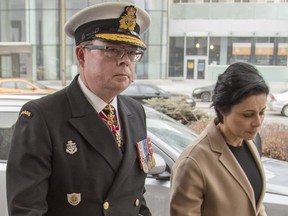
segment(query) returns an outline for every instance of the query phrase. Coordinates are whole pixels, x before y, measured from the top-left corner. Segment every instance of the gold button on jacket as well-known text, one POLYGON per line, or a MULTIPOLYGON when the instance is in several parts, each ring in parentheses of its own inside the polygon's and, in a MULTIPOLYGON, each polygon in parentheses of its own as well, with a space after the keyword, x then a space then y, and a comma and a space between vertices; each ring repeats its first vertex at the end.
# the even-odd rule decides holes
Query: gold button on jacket
POLYGON ((138 207, 140 203, 139 199, 136 199, 135 202, 135 206, 138 207))
POLYGON ((104 211, 105 210, 109 209, 109 202, 104 202, 103 207, 104 211))

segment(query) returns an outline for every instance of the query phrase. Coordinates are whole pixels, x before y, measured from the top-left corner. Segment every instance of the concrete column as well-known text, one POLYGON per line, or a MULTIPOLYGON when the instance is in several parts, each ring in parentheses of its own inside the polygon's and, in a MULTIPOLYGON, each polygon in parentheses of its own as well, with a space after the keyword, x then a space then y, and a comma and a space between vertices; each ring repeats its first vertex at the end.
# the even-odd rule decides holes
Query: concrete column
POLYGON ((50 0, 48 1, 43 1, 43 8, 46 10, 43 10, 42 22, 41 29, 42 33, 43 51, 43 59, 44 79, 49 80, 58 79, 60 78, 58 73, 56 72, 59 72, 59 57, 57 54, 57 47, 59 42, 57 42, 58 34, 59 23, 58 16, 58 10, 56 10, 58 7, 58 0, 50 0))
MULTIPOLYGON (((3 77, 12 76, 12 67, 11 69, 12 61, 11 56, 0 56, 0 75, 3 77)), ((11 24, 10 13, 6 11, 0 13, 0 26, 10 26, 11 24)), ((2 28, 0 31, 0 36, 1 40, 0 41, 7 42, 12 40, 10 40, 11 36, 11 27, 7 27, 9 28, 2 28)), ((1 0, 0 3, 0 8, 8 9, 9 4, 9 0, 1 0)))
POLYGON ((228 41, 227 37, 221 37, 220 44, 220 65, 226 65, 227 63, 227 51, 228 41))
MULTIPOLYGON (((9 26, 5 28, 1 28, 0 34, 2 43, 3 42, 7 42, 11 41, 11 20, 10 15, 12 14, 8 11, 3 11, 5 12, 1 12, 0 15, 1 19, 0 20, 0 26, 9 26)), ((1 0, 0 3, 0 8, 5 9, 9 9, 9 0, 1 0)))
POLYGON ((36 43, 37 33, 36 29, 37 25, 36 12, 36 5, 35 0, 26 0, 25 3, 25 9, 26 29, 26 40, 29 44, 33 44, 31 53, 27 53, 26 60, 27 58, 27 66, 26 64, 27 70, 27 78, 29 78, 33 80, 37 80, 37 65, 36 58, 37 54, 36 49, 36 43))

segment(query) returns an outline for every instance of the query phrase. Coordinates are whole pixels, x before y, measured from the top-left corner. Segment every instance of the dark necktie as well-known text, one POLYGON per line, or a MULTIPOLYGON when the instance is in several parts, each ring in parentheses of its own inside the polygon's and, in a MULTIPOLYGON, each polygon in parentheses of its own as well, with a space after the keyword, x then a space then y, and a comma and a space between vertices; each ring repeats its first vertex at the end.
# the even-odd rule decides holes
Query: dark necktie
POLYGON ((118 122, 116 113, 115 109, 112 105, 108 104, 107 104, 103 110, 99 113, 100 117, 104 120, 110 129, 112 133, 113 134, 117 144, 119 148, 123 151, 123 142, 121 138, 119 127, 119 122, 118 122))

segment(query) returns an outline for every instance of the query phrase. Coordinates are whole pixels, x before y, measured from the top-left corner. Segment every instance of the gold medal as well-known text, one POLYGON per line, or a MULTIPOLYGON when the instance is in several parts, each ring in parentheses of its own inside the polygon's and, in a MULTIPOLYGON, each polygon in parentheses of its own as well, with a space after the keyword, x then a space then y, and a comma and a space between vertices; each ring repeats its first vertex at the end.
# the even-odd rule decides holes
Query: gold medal
POLYGON ((149 170, 148 164, 147 163, 145 159, 143 157, 142 159, 142 163, 143 171, 147 174, 149 170))
POLYGON ((114 123, 114 115, 110 113, 111 114, 108 114, 107 118, 107 122, 108 126, 112 126, 114 123))
POLYGON ((156 164, 155 159, 153 155, 150 155, 148 161, 148 166, 149 170, 150 170, 155 167, 156 164))
POLYGON ((115 136, 116 141, 119 147, 122 147, 122 141, 121 137, 119 133, 116 133, 115 136))

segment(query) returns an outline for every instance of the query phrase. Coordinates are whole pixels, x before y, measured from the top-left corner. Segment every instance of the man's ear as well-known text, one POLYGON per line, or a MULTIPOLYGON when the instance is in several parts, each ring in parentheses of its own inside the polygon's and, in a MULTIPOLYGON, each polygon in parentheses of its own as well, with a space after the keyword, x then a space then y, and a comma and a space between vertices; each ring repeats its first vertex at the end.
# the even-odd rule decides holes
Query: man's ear
POLYGON ((75 52, 77 60, 78 60, 79 66, 83 67, 84 65, 85 60, 84 57, 84 48, 80 47, 82 46, 77 46, 75 52))

